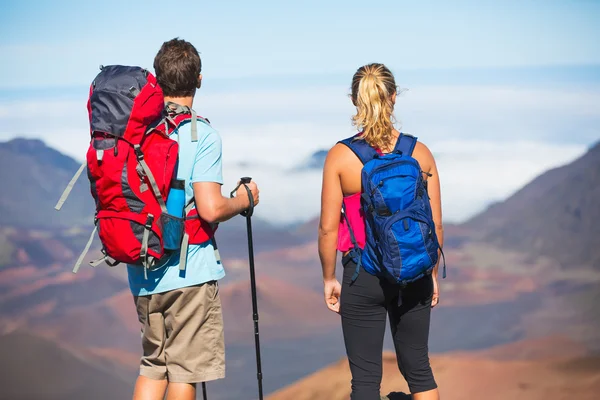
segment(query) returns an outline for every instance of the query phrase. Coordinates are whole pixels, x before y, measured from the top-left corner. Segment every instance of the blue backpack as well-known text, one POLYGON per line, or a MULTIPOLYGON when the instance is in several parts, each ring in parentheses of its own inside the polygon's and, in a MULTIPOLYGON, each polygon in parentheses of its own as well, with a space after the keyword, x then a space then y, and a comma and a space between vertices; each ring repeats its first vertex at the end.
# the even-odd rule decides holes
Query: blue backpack
MULTIPOLYGON (((384 277, 394 283, 403 285, 415 281, 432 272, 438 260, 438 249, 441 250, 436 233, 426 183, 418 161, 411 156, 417 141, 416 137, 401 133, 392 153, 381 155, 365 141, 354 136, 340 142, 350 148, 364 164, 361 174, 362 185, 361 206, 365 216, 366 234, 366 243, 363 251, 359 248, 344 209, 344 215, 348 223, 350 234, 354 247, 350 252, 357 265, 352 282, 358 277, 361 266, 371 274, 384 277)), ((444 261, 443 279, 446 274, 444 261)))

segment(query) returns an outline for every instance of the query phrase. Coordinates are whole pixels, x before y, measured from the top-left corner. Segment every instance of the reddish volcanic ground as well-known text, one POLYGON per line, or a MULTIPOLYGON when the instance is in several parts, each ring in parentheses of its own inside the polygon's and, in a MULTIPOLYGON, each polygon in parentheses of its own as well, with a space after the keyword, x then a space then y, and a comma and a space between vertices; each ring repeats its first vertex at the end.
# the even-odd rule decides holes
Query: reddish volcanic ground
MULTIPOLYGON (((446 400, 521 400, 595 400, 600 390, 600 357, 588 357, 581 355, 582 349, 562 338, 547 338, 541 341, 527 341, 494 348, 483 352, 461 353, 451 353, 433 356, 431 362, 440 391, 441 397, 446 400)), ((269 396, 267 400, 348 400, 350 393, 350 374, 346 359, 344 359, 300 381, 269 396)), ((410 399, 404 395, 409 389, 398 371, 394 353, 384 353, 384 376, 382 384, 382 394, 393 393, 389 399, 410 399)))

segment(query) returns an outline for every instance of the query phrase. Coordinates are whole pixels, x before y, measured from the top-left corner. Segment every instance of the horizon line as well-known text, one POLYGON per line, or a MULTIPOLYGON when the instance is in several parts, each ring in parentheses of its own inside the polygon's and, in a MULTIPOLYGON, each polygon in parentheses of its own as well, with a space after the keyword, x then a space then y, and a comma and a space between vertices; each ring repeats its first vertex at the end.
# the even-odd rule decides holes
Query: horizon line
MULTIPOLYGON (((415 79, 421 84, 428 79, 433 82, 428 84, 438 84, 442 81, 446 81, 450 85, 458 84, 450 82, 454 79, 470 78, 478 84, 477 80, 484 80, 490 83, 495 80, 502 81, 507 78, 506 74, 522 74, 521 81, 529 74, 536 73, 529 77, 536 82, 568 83, 573 81, 584 82, 600 82, 600 63, 564 63, 558 64, 484 66, 425 67, 421 68, 409 67, 395 67, 393 63, 387 65, 396 75, 400 73, 409 75, 397 76, 397 80, 404 81, 415 79), (551 76, 539 76, 540 72, 550 75, 559 74, 562 79, 558 82, 548 79, 551 76), (471 76, 472 73, 500 73, 505 75, 499 76, 471 76), (424 75, 446 73, 445 77, 424 75), (574 76, 567 73, 576 71, 584 72, 574 76), (464 76, 467 72, 470 76, 464 76)), ((330 79, 330 85, 347 84, 355 69, 349 69, 345 70, 293 72, 287 73, 282 71, 226 76, 217 74, 212 76, 203 71, 203 75, 211 82, 219 83, 221 87, 238 87, 240 81, 246 82, 246 88, 253 88, 264 85, 271 86, 278 82, 294 80, 304 83, 308 80, 316 78, 315 84, 323 85, 326 79, 330 79)), ((4 85, 0 84, 0 98, 11 95, 15 92, 42 92, 60 89, 67 90, 78 90, 84 87, 87 88, 93 79, 93 75, 88 83, 50 83, 43 85, 4 85)), ((147 68, 153 72, 152 68, 147 68)))

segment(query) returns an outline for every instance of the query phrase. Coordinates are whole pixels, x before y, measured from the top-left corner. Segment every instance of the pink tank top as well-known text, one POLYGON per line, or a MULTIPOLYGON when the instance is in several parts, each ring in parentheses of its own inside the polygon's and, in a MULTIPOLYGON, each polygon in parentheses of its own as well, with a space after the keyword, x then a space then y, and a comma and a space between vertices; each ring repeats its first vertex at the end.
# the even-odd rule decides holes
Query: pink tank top
MULTIPOLYGON (((352 227, 358 245, 362 250, 365 245, 366 236, 365 231, 365 225, 363 212, 361 208, 361 193, 357 193, 352 195, 344 197, 343 201, 347 214, 348 219, 352 227)), ((340 215, 340 223, 338 231, 338 243, 337 248, 340 252, 344 252, 348 251, 354 247, 351 238, 347 222, 343 215, 340 215)))
MULTIPOLYGON (((361 206, 361 192, 349 196, 345 196, 343 200, 347 214, 349 220, 357 243, 360 248, 364 249, 366 238, 366 232, 364 216, 361 206)), ((338 231, 338 243, 337 250, 343 253, 352 249, 354 246, 352 242, 347 222, 343 215, 340 215, 340 223, 338 231)), ((378 154, 383 154, 380 149, 376 149, 378 154)), ((360 136, 362 132, 357 135, 360 136)))

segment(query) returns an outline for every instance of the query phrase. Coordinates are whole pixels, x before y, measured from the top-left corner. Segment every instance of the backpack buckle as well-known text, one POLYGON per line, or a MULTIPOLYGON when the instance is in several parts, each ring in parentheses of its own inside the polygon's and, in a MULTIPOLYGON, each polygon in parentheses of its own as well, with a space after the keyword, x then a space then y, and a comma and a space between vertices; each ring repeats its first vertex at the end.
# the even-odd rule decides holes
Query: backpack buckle
POLYGON ((154 216, 152 214, 148 214, 148 216, 145 224, 145 228, 149 230, 151 230, 153 222, 154 222, 154 216))
POLYGON ((144 155, 139 145, 135 145, 134 147, 134 151, 138 160, 141 161, 144 159, 144 155))
POLYGON ((382 208, 377 210, 377 215, 383 217, 389 217, 393 215, 393 214, 389 209, 389 208, 385 206, 382 208))

